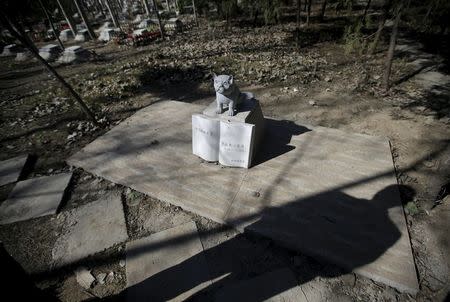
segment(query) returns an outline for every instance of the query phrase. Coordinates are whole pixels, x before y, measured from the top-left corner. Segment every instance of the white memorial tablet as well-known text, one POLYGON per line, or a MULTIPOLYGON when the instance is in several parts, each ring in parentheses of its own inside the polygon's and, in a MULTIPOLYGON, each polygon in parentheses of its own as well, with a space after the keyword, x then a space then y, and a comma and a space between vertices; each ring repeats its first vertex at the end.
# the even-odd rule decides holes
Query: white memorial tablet
POLYGON ((252 153, 255 125, 245 123, 221 121, 220 124, 220 133, 219 162, 223 165, 228 166, 248 168, 251 166, 252 153))
POLYGON ((198 114, 194 114, 192 117, 192 141, 193 153, 198 156, 207 161, 219 161, 219 147, 220 127, 220 123, 218 119, 208 117, 204 115, 198 114))

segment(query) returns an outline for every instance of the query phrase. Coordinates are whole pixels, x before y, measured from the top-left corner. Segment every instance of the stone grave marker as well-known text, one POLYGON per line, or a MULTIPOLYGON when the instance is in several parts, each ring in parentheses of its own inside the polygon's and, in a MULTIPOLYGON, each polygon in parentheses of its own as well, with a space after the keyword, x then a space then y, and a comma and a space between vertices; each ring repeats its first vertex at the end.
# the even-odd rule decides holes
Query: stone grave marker
POLYGON ((225 166, 249 168, 252 164, 253 159, 262 137, 264 129, 264 119, 261 108, 258 101, 256 101, 251 93, 243 93, 245 99, 234 116, 229 116, 227 111, 220 114, 216 114, 216 103, 212 102, 203 112, 203 114, 192 114, 192 140, 193 154, 198 156, 207 161, 216 161, 225 166))

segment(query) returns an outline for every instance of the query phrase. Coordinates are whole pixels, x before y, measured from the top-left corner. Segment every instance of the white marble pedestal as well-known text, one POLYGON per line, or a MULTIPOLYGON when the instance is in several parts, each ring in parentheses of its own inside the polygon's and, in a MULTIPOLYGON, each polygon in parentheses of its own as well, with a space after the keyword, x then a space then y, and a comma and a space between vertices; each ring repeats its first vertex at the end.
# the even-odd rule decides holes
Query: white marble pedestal
POLYGON ((203 112, 203 114, 192 114, 192 143, 193 153, 198 156, 207 161, 215 162, 216 161, 225 166, 250 168, 258 146, 262 138, 264 127, 264 119, 259 102, 255 99, 251 93, 243 93, 247 96, 245 101, 237 108, 237 113, 233 116, 228 116, 228 109, 221 114, 216 114, 216 101, 212 102, 203 112))

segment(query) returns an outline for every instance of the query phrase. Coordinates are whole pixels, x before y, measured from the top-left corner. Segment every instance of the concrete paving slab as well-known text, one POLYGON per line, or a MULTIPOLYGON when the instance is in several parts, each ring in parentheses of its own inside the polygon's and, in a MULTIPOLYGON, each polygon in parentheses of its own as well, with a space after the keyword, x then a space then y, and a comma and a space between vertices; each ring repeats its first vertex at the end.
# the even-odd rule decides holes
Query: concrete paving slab
POLYGON ((100 199, 63 213, 65 219, 63 232, 57 240, 52 251, 53 265, 54 268, 72 264, 122 242, 126 241, 128 238, 122 203, 119 193, 108 193, 100 199))
POLYGON ((260 164, 249 171, 230 209, 227 220, 238 229, 252 231, 271 238, 289 248, 301 251, 309 255, 338 265, 344 268, 409 293, 417 293, 418 286, 413 257, 397 184, 393 169, 389 143, 386 139, 354 134, 348 134, 335 129, 316 128, 292 139, 289 143, 296 148, 285 155, 260 164))
POLYGON ((0 224, 6 224, 30 219, 43 216, 55 214, 57 210, 72 176, 72 173, 62 173, 62 174, 40 177, 18 182, 9 195, 7 200, 0 205, 0 224))
POLYGON ((28 159, 29 155, 24 155, 16 157, 6 160, 0 162, 0 186, 15 182, 17 181, 28 159))
POLYGON ((126 250, 127 301, 183 301, 212 284, 211 283, 202 245, 198 236, 195 223, 191 221, 179 226, 127 243, 126 250))
POLYGON ((140 111, 73 156, 67 161, 70 165, 81 167, 85 170, 109 180, 147 194, 219 222, 223 222, 229 207, 246 172, 242 169, 231 169, 205 163, 200 159, 192 154, 192 144, 191 115, 196 112, 201 112, 204 106, 190 105, 179 102, 163 102, 140 111), (170 118, 161 118, 162 115, 170 118))
POLYGON ((306 302, 308 301, 302 292, 301 288, 297 285, 297 281, 294 274, 288 268, 284 268, 261 275, 249 280, 245 280, 232 285, 226 286, 221 289, 215 294, 215 302, 242 301, 260 301, 283 302, 306 302))
POLYGON ((68 163, 115 182, 129 187, 221 223, 227 223, 242 231, 250 230, 272 238, 281 244, 343 267, 406 292, 417 293, 418 285, 408 233, 396 181, 388 139, 348 133, 335 129, 320 127, 304 127, 290 122, 266 119, 266 135, 251 169, 224 168, 219 165, 204 163, 192 154, 191 137, 191 114, 202 112, 203 106, 170 101, 156 104, 143 109, 90 144, 69 159, 68 163))

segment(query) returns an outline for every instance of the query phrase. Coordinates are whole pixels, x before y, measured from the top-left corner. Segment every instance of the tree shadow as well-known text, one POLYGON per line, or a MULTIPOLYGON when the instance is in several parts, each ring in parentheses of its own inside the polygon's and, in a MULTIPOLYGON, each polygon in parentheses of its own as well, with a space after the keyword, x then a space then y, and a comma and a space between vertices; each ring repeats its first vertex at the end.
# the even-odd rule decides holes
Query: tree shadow
POLYGON ((79 113, 75 112, 77 113, 65 115, 58 119, 54 119, 54 121, 43 126, 38 126, 31 129, 26 130, 19 133, 4 137, 5 138, 0 138, 0 143, 6 143, 10 141, 13 141, 22 137, 29 136, 36 133, 48 130, 50 130, 54 129, 62 124, 79 120, 83 120, 83 116, 79 113))
POLYGON ((203 67, 196 65, 197 66, 185 68, 156 66, 150 69, 149 69, 139 76, 139 80, 143 84, 136 90, 141 93, 151 93, 167 99, 177 100, 190 103, 199 99, 215 96, 212 92, 200 89, 200 86, 209 75, 209 71, 203 67))
POLYGON ((285 41, 287 45, 294 45, 298 42, 298 47, 303 48, 312 46, 319 43, 326 42, 337 41, 341 39, 344 32, 344 26, 328 25, 323 25, 316 27, 304 27, 297 30, 292 31, 290 36, 285 41))
MULTIPOLYGON (((401 233, 388 216, 388 209, 399 206, 398 199, 399 193, 397 185, 391 185, 380 191, 370 200, 353 197, 339 190, 333 190, 305 198, 299 199, 282 206, 267 207, 257 214, 258 220, 245 227, 245 231, 275 238, 285 244, 288 240, 297 248, 312 256, 322 260, 340 265, 345 270, 313 273, 308 276, 302 276, 301 283, 305 283, 317 277, 336 277, 373 262, 382 255, 401 238, 401 233)), ((242 273, 239 268, 225 265, 220 270, 210 269, 209 274, 202 271, 205 260, 210 254, 222 255, 226 258, 235 255, 236 247, 239 243, 239 235, 164 270, 128 288, 118 296, 105 299, 107 301, 121 297, 131 301, 167 301, 214 279, 218 280, 191 295, 190 300, 204 300, 206 295, 213 295, 232 280, 239 279, 242 273)), ((240 294, 248 301, 264 301, 297 286, 299 282, 268 282, 264 277, 256 281, 258 285, 240 289, 240 294)), ((158 249, 158 246, 143 246, 127 252, 129 258, 158 249)), ((182 248, 182 243, 193 238, 178 238, 167 244, 182 248)), ((248 222, 250 217, 246 216, 227 223, 234 225, 248 222)), ((401 186, 402 191, 414 192, 411 187, 401 186)))
POLYGON ((439 119, 445 117, 450 117, 450 104, 449 100, 450 92, 450 82, 445 84, 439 84, 433 85, 427 89, 425 93, 421 97, 414 100, 401 107, 404 108, 412 108, 420 106, 423 106, 434 113, 435 118, 439 119))

